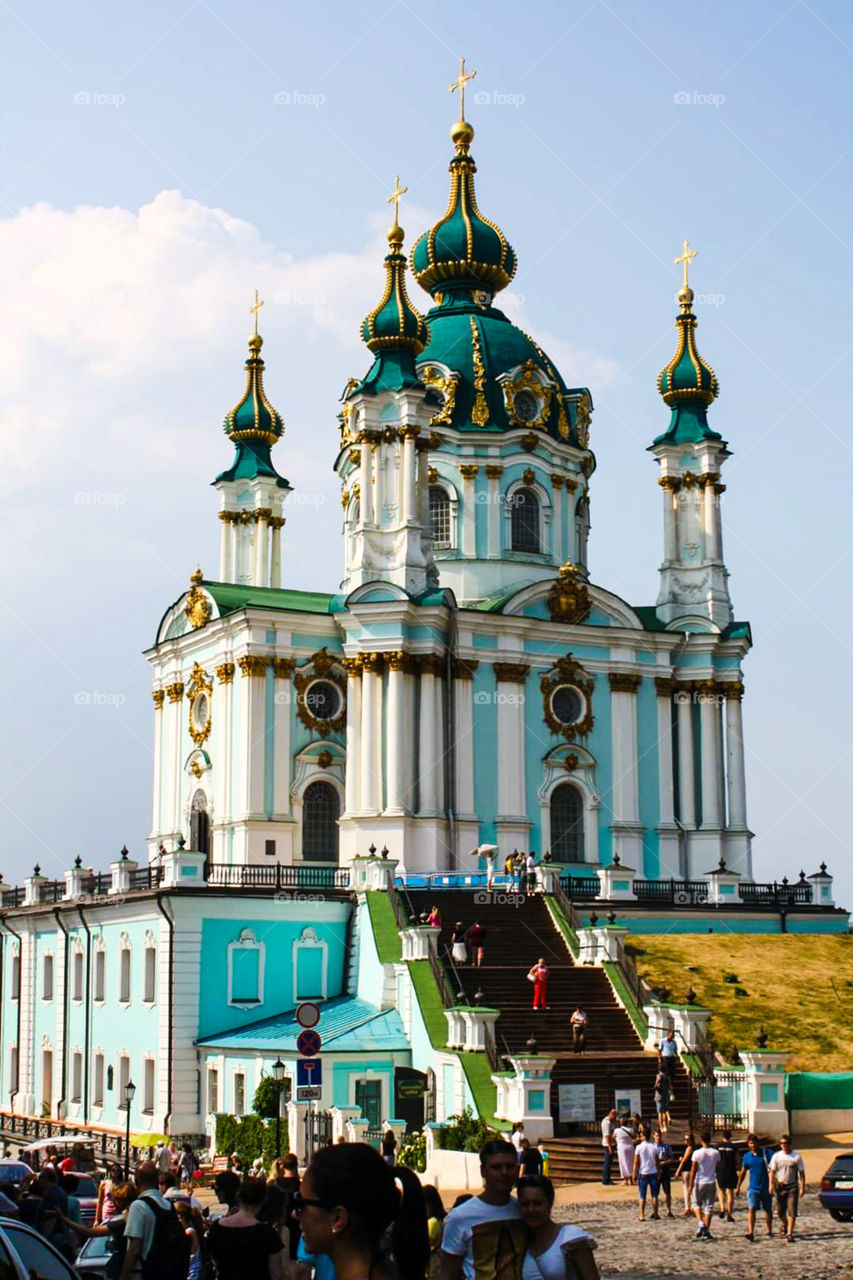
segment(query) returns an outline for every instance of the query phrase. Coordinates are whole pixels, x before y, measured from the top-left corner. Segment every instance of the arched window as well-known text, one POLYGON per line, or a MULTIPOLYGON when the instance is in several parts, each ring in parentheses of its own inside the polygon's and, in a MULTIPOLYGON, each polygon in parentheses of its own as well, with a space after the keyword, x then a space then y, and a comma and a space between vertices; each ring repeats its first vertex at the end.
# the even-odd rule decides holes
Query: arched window
POLYGON ((569 783, 561 783, 552 791, 550 805, 551 827, 551 853, 556 862, 582 862, 584 858, 584 838, 583 803, 580 791, 569 783))
POLYGON ((513 492, 509 499, 511 506, 511 547, 513 551, 540 553, 540 504, 537 494, 530 488, 519 488, 513 492))
POLYGON ((197 790, 192 799, 190 819, 190 849, 209 855, 210 850, 209 845, 209 816, 207 810, 207 800, 204 791, 197 790))
POLYGON ((338 793, 330 783, 317 781, 309 784, 304 793, 302 819, 302 858, 306 861, 337 863, 339 855, 339 836, 338 819, 340 810, 338 793))
POLYGON ((451 504, 446 491, 437 484, 429 487, 429 506, 433 546, 437 549, 449 549, 452 543, 451 504))

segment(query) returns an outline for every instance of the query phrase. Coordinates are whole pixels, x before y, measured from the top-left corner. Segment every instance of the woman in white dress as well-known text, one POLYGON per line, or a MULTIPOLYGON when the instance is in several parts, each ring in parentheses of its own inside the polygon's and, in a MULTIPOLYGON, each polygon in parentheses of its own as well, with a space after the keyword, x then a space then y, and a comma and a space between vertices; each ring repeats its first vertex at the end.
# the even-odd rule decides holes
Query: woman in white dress
POLYGON ((626 1115, 621 1120, 614 1133, 617 1150, 620 1174, 624 1185, 630 1185, 633 1179, 634 1147, 634 1131, 630 1120, 626 1115))
POLYGON ((457 922, 451 936, 451 957, 454 963, 459 964, 466 964, 468 959, 466 942, 465 941, 466 931, 462 922, 457 922))
POLYGON ((523 1264, 522 1280, 599 1280, 599 1273, 593 1254, 595 1240, 585 1231, 567 1223, 555 1223, 551 1217, 554 1198, 554 1187, 550 1179, 542 1175, 521 1177, 518 1184, 518 1200, 521 1219, 529 1232, 528 1245, 523 1264))

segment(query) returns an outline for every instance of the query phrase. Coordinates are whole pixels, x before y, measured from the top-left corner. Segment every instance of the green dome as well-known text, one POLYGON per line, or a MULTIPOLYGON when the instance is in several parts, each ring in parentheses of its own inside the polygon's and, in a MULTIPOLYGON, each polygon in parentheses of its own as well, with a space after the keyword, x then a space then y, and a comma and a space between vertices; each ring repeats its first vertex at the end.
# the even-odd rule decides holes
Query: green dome
POLYGON ((264 362, 260 356, 263 340, 256 330, 249 338, 249 356, 245 362, 246 384, 243 396, 225 416, 223 429, 237 448, 232 466, 218 475, 215 481, 248 480, 263 476, 275 479, 279 487, 290 488, 288 482, 276 472, 269 450, 283 435, 285 423, 267 398, 263 385, 264 362))
POLYGON ((665 403, 673 409, 669 429, 656 442, 667 439, 680 442, 695 441, 705 437, 721 438, 708 427, 706 409, 719 394, 719 382, 713 369, 698 353, 695 340, 696 318, 692 311, 693 291, 688 286, 679 292, 680 313, 675 322, 678 333, 677 348, 672 358, 658 375, 657 389, 665 403))
POLYGON ((464 121, 458 121, 451 133, 458 152, 450 164, 451 186, 447 210, 441 219, 415 242, 411 256, 412 273, 424 289, 432 293, 449 288, 464 288, 468 290, 484 290, 492 294, 506 287, 516 271, 516 255, 500 229, 478 211, 474 186, 475 162, 468 152, 474 129, 464 121))
POLYGON ((423 318, 407 297, 405 281, 406 257, 401 251, 404 233, 396 222, 387 235, 391 250, 385 259, 386 281, 383 295, 378 305, 361 323, 361 337, 374 354, 384 350, 407 350, 417 355, 424 349, 429 337, 428 328, 423 318))
POLYGON ((512 324, 502 312, 492 307, 483 307, 455 293, 443 295, 441 302, 428 313, 430 340, 417 362, 418 377, 442 397, 442 406, 432 421, 437 425, 443 423, 460 430, 505 432, 518 429, 541 430, 558 440, 586 449, 592 400, 586 388, 569 389, 547 355, 529 336, 512 324))

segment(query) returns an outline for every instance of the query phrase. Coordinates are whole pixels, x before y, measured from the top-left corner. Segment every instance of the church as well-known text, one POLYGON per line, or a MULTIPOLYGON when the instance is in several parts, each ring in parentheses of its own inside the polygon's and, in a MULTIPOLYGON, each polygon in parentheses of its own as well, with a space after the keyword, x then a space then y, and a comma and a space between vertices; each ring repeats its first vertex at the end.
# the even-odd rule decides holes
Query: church
POLYGON ((648 498, 662 505, 663 541, 657 601, 629 602, 588 578, 588 547, 597 485, 591 390, 568 385, 545 351, 500 310, 500 295, 516 273, 516 253, 499 226, 477 208, 472 126, 462 116, 453 127, 448 209, 406 252, 398 218, 399 182, 378 299, 360 328, 372 362, 360 378, 350 378, 325 446, 340 481, 342 576, 326 593, 289 587, 281 567, 307 548, 282 556, 288 497, 284 419, 266 395, 257 297, 242 396, 224 418, 233 455, 213 482, 219 501, 219 566, 215 574, 194 573, 190 587, 165 613, 152 648, 155 760, 150 857, 183 834, 214 863, 241 865, 343 864, 374 845, 387 847, 406 873, 476 868, 470 852, 490 843, 505 854, 531 849, 583 877, 615 859, 647 879, 698 878, 721 863, 748 880, 752 877, 744 763, 741 664, 751 645, 749 625, 734 616, 724 558, 720 501, 728 444, 709 420, 718 378, 698 349, 686 241, 673 356, 658 375, 662 430, 649 445, 648 498), (410 297, 409 274, 432 303, 423 316, 410 297))

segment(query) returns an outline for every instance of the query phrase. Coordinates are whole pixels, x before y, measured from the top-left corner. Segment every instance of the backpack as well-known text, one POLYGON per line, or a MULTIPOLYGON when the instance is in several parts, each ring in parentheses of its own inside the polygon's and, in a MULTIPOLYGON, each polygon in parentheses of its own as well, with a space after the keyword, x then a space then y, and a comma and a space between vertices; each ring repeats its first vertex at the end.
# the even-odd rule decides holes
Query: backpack
POLYGON ((183 1227, 173 1208, 164 1209, 149 1199, 142 1198, 141 1203, 156 1216, 154 1233, 148 1254, 141 1262, 141 1280, 186 1280, 190 1259, 190 1240, 186 1235, 183 1227))

